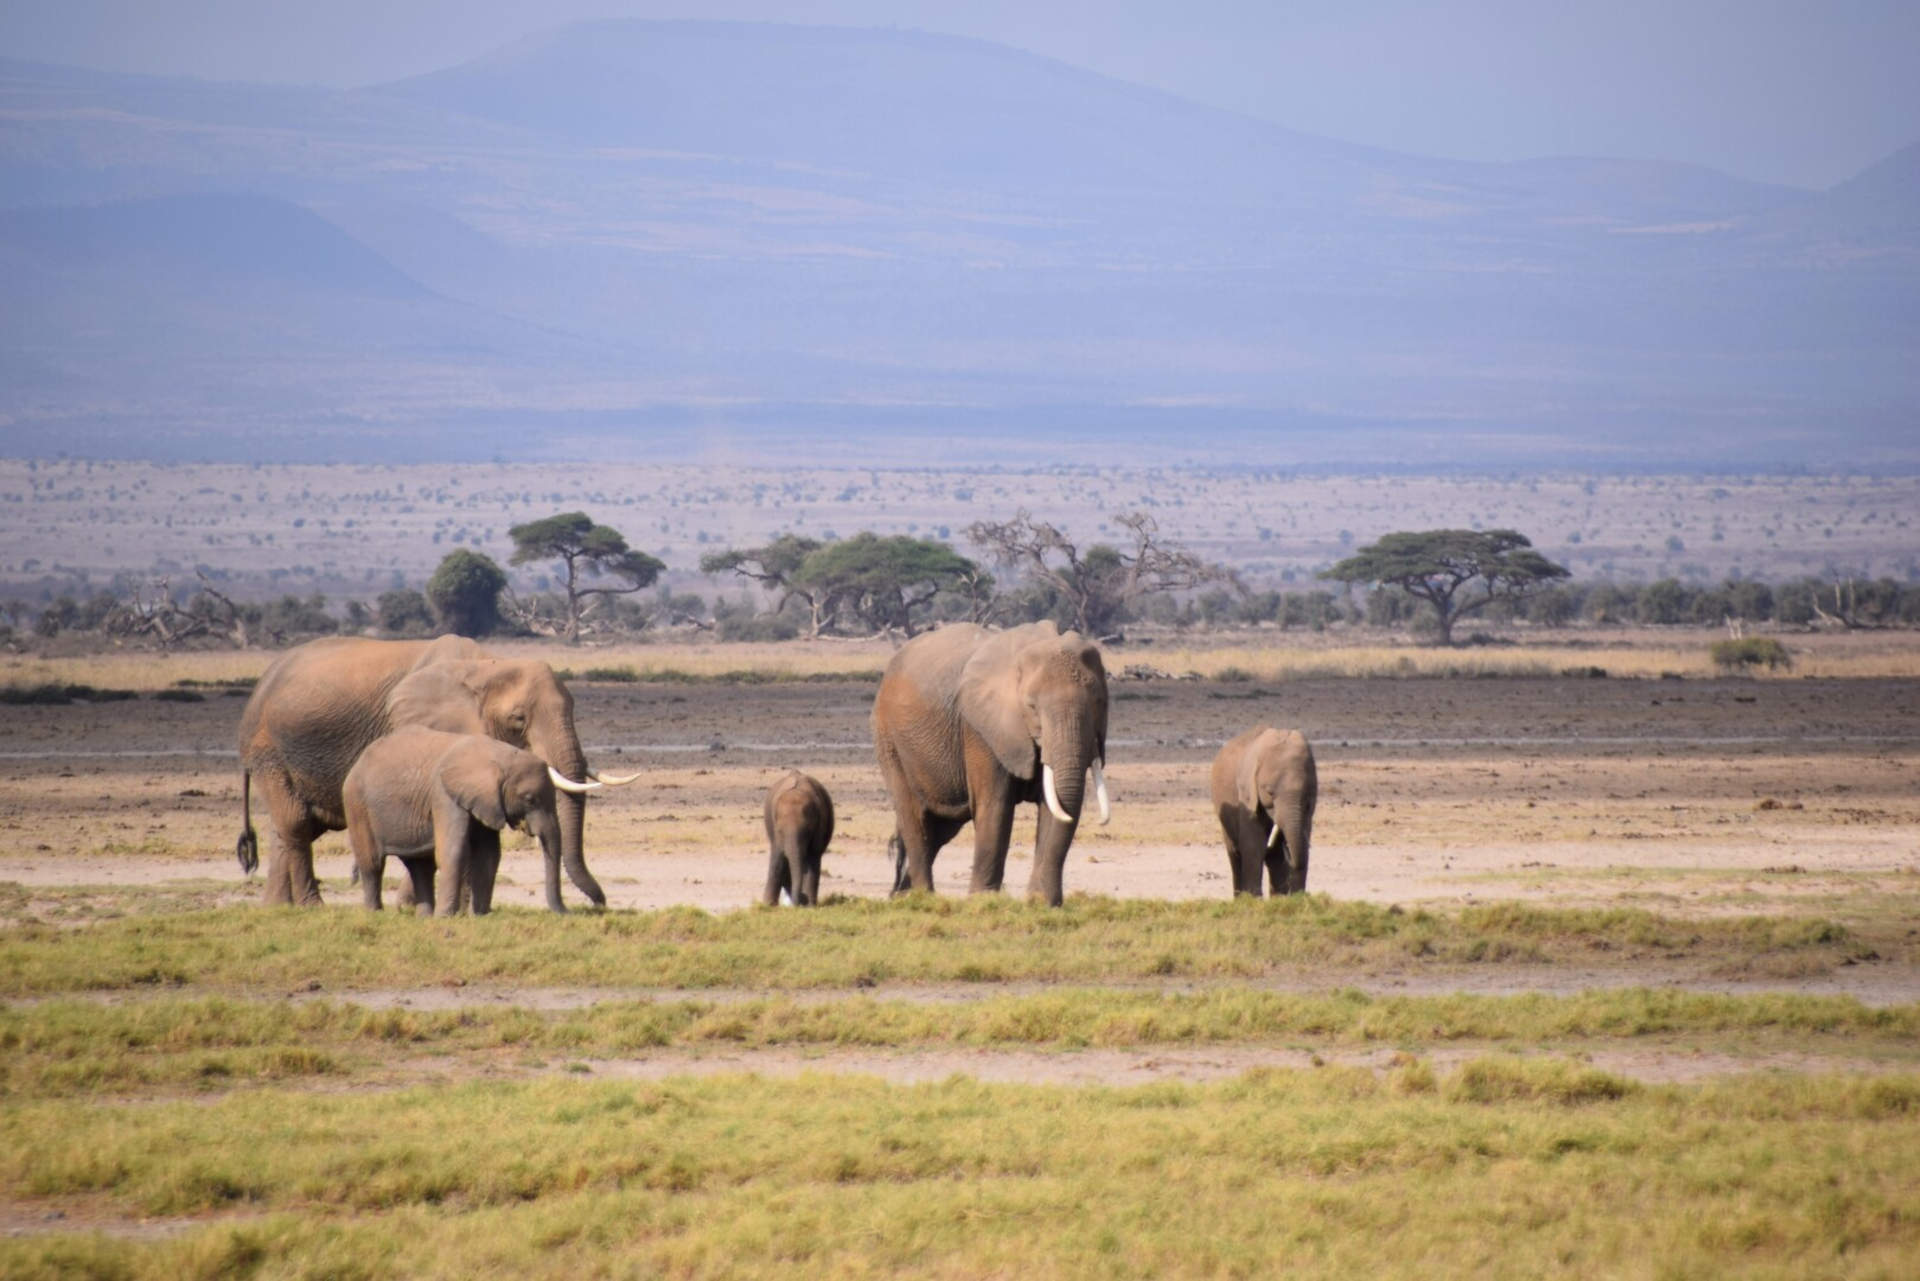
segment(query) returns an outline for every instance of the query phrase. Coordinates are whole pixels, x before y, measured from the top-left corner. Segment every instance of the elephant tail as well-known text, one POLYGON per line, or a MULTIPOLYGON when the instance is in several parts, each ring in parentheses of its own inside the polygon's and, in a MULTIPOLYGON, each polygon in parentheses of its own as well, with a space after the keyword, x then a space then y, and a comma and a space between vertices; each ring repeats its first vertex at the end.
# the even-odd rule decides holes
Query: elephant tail
POLYGON ((258 867, 258 842, 256 832, 251 822, 250 811, 250 772, 243 770, 242 785, 242 805, 243 829, 236 843, 235 849, 236 857, 244 875, 251 876, 258 867))

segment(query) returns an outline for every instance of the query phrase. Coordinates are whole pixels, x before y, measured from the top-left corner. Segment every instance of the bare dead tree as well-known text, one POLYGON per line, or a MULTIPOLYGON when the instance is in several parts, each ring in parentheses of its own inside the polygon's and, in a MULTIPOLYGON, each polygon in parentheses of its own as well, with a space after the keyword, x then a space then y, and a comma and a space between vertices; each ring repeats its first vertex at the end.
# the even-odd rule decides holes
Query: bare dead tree
POLYGON ((106 617, 104 628, 110 635, 150 637, 165 650, 197 636, 218 635, 241 649, 249 645, 251 638, 246 613, 223 593, 214 588, 202 572, 200 590, 183 606, 175 602, 169 578, 161 577, 143 587, 138 587, 106 617))
POLYGON ((966 530, 969 540, 987 550, 998 565, 1019 570, 1052 587, 1073 611, 1073 626, 1092 637, 1108 636, 1134 602, 1152 592, 1187 590, 1212 581, 1236 582, 1229 570, 1210 563, 1159 535, 1156 520, 1147 512, 1130 512, 1112 518, 1129 535, 1126 548, 1094 543, 1083 552, 1056 525, 1035 519, 1023 508, 1008 522, 976 522, 966 530))

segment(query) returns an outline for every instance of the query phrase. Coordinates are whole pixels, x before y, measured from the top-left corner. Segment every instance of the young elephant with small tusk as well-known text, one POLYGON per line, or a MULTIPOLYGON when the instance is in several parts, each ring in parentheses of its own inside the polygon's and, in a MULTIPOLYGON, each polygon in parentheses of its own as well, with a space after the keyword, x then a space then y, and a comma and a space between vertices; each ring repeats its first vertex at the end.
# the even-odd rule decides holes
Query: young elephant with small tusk
POLYGON ((833 835, 835 818, 832 800, 823 785, 813 778, 796 770, 788 772, 770 788, 764 804, 764 819, 769 846, 769 870, 761 901, 770 906, 786 901, 801 907, 817 905, 822 856, 833 835))
POLYGON ((452 914, 469 900, 475 915, 489 912, 500 858, 500 831, 511 826, 535 837, 543 848, 548 906, 560 912, 561 828, 557 810, 557 793, 583 794, 606 785, 599 781, 573 783, 533 753, 487 737, 409 726, 378 739, 362 753, 345 778, 342 793, 349 838, 366 907, 380 911, 385 859, 396 856, 407 866, 412 884, 411 897, 421 914, 452 914))
POLYGON ((1261 896, 1263 865, 1273 894, 1305 892, 1313 816, 1317 798, 1317 772, 1311 746, 1300 732, 1263 726, 1248 730, 1224 744, 1211 769, 1211 797, 1224 834, 1236 894, 1261 896))

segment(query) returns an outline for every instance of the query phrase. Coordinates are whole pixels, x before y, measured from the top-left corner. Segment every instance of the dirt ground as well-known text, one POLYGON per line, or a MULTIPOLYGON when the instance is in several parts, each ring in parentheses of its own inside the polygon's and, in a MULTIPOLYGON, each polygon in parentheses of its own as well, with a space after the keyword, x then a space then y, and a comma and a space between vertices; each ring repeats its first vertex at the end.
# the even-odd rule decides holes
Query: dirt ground
MULTIPOLYGON (((1227 865, 1207 800, 1206 767, 1221 740, 1256 722, 1300 728, 1314 741, 1323 779, 1309 885, 1334 896, 1393 902, 1513 898, 1736 911, 1798 897, 1913 889, 1920 874, 1920 681, 1645 681, 1511 678, 1495 680, 1307 680, 1274 685, 1157 681, 1116 683, 1109 742, 1112 825, 1085 827, 1068 863, 1069 891, 1177 899, 1225 894, 1227 865)), ((766 871, 759 812, 763 789, 790 765, 817 774, 834 794, 841 824, 826 864, 825 893, 884 895, 892 873, 883 848, 892 823, 868 744, 869 683, 576 685, 579 725, 596 765, 644 772, 641 781, 592 803, 588 859, 617 908, 691 904, 718 911, 750 903, 766 871)), ((6 709, 0 776, 0 879, 29 887, 207 882, 247 894, 230 854, 240 823, 233 738, 242 700, 214 695, 199 703, 134 702, 6 709)), ((517 837, 502 871, 501 902, 537 904, 540 876, 537 854, 517 837)), ((350 862, 342 835, 323 839, 317 863, 334 899, 346 899, 350 862)), ((935 865, 942 892, 964 890, 972 844, 965 831, 935 865)), ((1031 828, 1020 823, 1007 884, 1024 884, 1031 828)))

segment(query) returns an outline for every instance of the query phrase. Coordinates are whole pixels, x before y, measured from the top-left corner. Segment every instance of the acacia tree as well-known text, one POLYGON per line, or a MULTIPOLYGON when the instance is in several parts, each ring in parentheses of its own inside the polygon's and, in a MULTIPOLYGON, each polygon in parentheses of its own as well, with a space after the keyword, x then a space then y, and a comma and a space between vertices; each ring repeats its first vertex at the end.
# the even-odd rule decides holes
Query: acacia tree
POLYGON ((796 586, 817 594, 828 619, 847 612, 870 631, 890 632, 897 628, 910 638, 925 619, 936 596, 954 589, 976 595, 980 589, 978 566, 940 542, 899 535, 883 537, 865 530, 852 538, 820 547, 807 555, 793 578, 796 586))
POLYGON ((577 511, 558 514, 508 529, 516 548, 509 562, 516 566, 555 558, 563 563, 567 615, 565 637, 570 644, 578 641, 585 600, 595 595, 606 597, 636 593, 653 584, 666 566, 658 559, 629 547, 623 535, 608 526, 595 523, 586 513, 577 511), (586 586, 581 583, 582 576, 610 576, 624 581, 624 586, 586 586))
POLYGON ((809 612, 808 638, 817 638, 828 617, 824 596, 810 585, 803 585, 797 581, 805 559, 824 545, 817 540, 788 533, 761 547, 711 553, 701 559, 700 570, 707 574, 732 572, 779 593, 772 612, 780 614, 790 601, 797 599, 805 603, 809 612))
POLYGON ((1534 551, 1529 540, 1515 530, 1457 530, 1402 531, 1388 534, 1322 572, 1320 577, 1347 583, 1372 583, 1396 587, 1433 606, 1440 645, 1451 645, 1454 622, 1499 601, 1518 601, 1547 584, 1570 576, 1570 571, 1534 551))
POLYGON ((1106 544, 1092 544, 1083 553, 1055 525, 1036 520, 1022 508, 1010 522, 976 522, 966 530, 970 542, 987 549, 1000 565, 1019 568, 1056 591, 1073 613, 1072 625, 1090 637, 1104 637, 1127 615, 1130 605, 1149 593, 1189 589, 1210 581, 1232 581, 1231 573, 1160 537, 1154 517, 1144 512, 1125 513, 1113 519, 1131 536, 1125 549, 1106 544))

